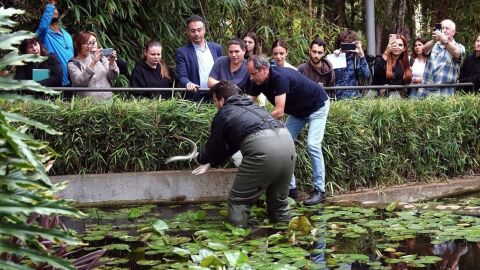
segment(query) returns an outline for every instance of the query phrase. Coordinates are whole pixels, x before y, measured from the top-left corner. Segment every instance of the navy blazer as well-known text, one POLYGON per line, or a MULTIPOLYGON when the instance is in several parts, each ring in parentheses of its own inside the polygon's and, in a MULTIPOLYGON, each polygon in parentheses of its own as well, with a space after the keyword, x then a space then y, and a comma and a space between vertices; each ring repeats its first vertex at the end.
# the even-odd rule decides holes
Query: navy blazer
MULTIPOLYGON (((176 67, 178 79, 181 87, 186 87, 187 83, 191 82, 199 85, 200 83, 198 62, 194 46, 190 41, 189 43, 182 47, 177 49, 176 56, 176 67)), ((212 54, 214 62, 218 57, 223 55, 221 46, 219 44, 211 42, 207 42, 209 50, 212 54)))

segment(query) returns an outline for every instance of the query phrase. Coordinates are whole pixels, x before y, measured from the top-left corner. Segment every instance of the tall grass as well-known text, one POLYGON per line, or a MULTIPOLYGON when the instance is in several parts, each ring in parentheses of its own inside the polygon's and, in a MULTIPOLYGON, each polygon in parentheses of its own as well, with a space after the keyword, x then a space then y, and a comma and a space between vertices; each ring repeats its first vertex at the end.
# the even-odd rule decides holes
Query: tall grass
MULTIPOLYGON (((440 177, 446 177, 479 171, 480 151, 480 97, 470 95, 445 99, 430 99, 421 101, 368 99, 336 102, 332 104, 328 120, 323 147, 325 159, 327 187, 329 191, 347 190, 365 187, 394 185, 440 177)), ((61 136, 51 137, 34 129, 35 136, 51 142, 52 147, 60 154, 52 170, 54 174, 125 172, 182 169, 191 169, 194 163, 183 162, 164 165, 163 160, 172 155, 186 154, 190 150, 187 145, 171 136, 177 134, 190 138, 203 146, 208 137, 211 119, 216 111, 213 105, 201 105, 182 100, 125 100, 117 98, 110 102, 100 103, 84 99, 67 103, 56 101, 60 109, 55 111, 41 105, 4 103, 0 106, 7 110, 15 110, 48 124, 63 132, 61 136)), ((298 159, 296 173, 302 187, 308 189, 311 184, 311 167, 306 148, 306 130, 300 134, 297 144, 298 159)))

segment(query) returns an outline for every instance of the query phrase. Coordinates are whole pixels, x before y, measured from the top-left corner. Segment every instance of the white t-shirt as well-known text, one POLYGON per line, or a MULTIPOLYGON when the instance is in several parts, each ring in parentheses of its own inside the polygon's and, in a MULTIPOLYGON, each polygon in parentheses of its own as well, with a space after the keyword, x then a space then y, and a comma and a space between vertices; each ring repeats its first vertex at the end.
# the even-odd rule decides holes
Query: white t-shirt
POLYGON ((422 78, 424 73, 426 62, 427 61, 423 62, 419 61, 419 59, 415 57, 414 62, 411 68, 412 72, 412 77, 418 77, 422 78))

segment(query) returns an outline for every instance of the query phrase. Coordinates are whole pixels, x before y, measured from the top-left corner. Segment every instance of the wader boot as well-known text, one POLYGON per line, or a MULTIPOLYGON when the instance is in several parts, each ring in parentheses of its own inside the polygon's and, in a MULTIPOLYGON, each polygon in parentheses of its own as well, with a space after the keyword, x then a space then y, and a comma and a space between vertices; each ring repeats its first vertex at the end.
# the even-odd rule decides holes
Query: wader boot
POLYGON ((248 136, 242 141, 240 149, 243 155, 243 159, 238 171, 229 195, 228 204, 228 221, 236 226, 243 227, 248 226, 249 212, 250 208, 258 199, 265 190, 268 216, 273 222, 289 220, 287 196, 289 191, 289 183, 293 174, 296 158, 295 147, 290 134, 286 128, 278 128, 276 129, 267 129, 259 131, 248 136))

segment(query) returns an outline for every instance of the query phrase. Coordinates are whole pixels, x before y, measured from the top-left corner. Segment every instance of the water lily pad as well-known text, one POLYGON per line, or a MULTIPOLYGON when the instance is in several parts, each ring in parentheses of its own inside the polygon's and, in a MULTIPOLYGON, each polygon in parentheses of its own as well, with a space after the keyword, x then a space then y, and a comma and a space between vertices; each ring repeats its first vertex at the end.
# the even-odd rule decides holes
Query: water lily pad
POLYGON ((151 224, 154 230, 163 235, 166 232, 164 231, 169 229, 169 228, 168 224, 162 220, 160 219, 154 219, 156 220, 152 220, 151 224))
POLYGON ((162 263, 161 261, 157 260, 141 260, 136 262, 138 263, 136 264, 143 266, 152 266, 162 263))
POLYGON ((208 247, 213 250, 220 251, 227 250, 228 248, 228 246, 224 245, 226 244, 215 242, 208 242, 207 247, 208 247))
POLYGON ((175 247, 172 252, 179 255, 183 257, 187 257, 192 253, 189 250, 181 248, 175 247))
POLYGON ((310 233, 313 227, 306 216, 299 216, 301 217, 296 217, 292 218, 288 226, 288 229, 291 230, 295 231, 299 231, 305 234, 306 234, 310 233))
POLYGON ((226 259, 227 259, 229 266, 234 267, 236 267, 243 264, 248 262, 248 255, 240 251, 225 251, 224 254, 226 259))
POLYGON ((130 246, 126 244, 111 244, 109 245, 103 246, 103 249, 110 250, 115 250, 126 251, 130 251, 130 246))

